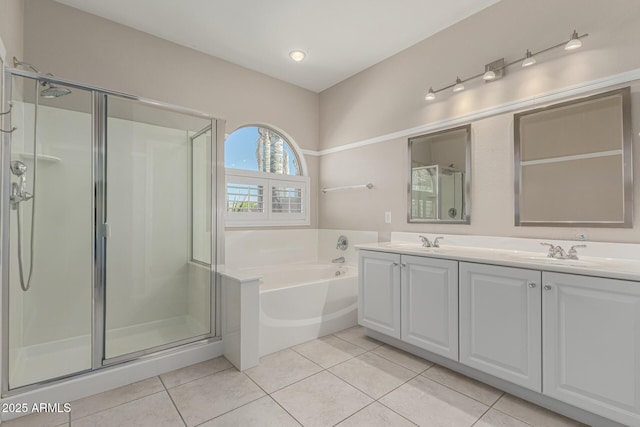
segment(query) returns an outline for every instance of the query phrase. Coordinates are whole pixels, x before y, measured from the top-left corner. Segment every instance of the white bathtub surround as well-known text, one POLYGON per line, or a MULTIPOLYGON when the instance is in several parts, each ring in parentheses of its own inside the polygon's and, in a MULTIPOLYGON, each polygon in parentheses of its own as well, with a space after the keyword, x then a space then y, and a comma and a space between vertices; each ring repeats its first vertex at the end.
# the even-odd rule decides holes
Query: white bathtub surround
MULTIPOLYGON (((258 347, 259 343, 259 277, 255 276, 240 274, 231 275, 218 272, 221 285, 221 333, 224 346, 224 356, 240 371, 257 366, 259 357, 258 347)), ((219 268, 224 271, 224 266, 219 268)))
POLYGON ((357 265, 357 252, 355 245, 367 243, 373 243, 378 241, 378 233, 369 231, 339 230, 341 229, 318 229, 318 254, 319 260, 325 260, 329 261, 339 257, 344 256, 347 264, 357 265), (348 240, 348 246, 346 250, 336 249, 338 238, 342 235, 346 236, 348 240))
POLYGON ((260 289, 260 337, 260 355, 262 356, 354 326, 357 322, 357 268, 350 266, 336 266, 332 264, 312 264, 310 265, 294 265, 294 270, 283 267, 278 271, 273 269, 264 273, 260 289))
POLYGON ((325 263, 344 255, 348 264, 356 265, 357 257, 354 245, 378 242, 378 232, 331 229, 302 229, 284 230, 271 230, 225 231, 225 257, 224 264, 230 269, 239 269, 287 264, 314 263, 325 263), (338 237, 345 234, 349 241, 349 246, 345 252, 336 248, 338 237))
POLYGON ((259 355, 263 356, 294 345, 336 332, 355 325, 357 318, 357 254, 354 245, 378 242, 377 232, 369 232, 345 230, 297 229, 284 230, 227 231, 225 241, 226 268, 223 273, 229 278, 223 281, 223 307, 229 314, 229 318, 223 313, 223 339, 225 343, 225 356, 229 350, 230 362, 244 370, 254 359, 255 348, 250 344, 251 339, 259 344, 259 355), (350 243, 345 251, 336 248, 340 235, 345 235, 350 243), (249 325, 255 323, 259 332, 259 338, 249 325), (330 262, 341 257, 346 258, 344 263, 330 262), (252 280, 260 278, 259 287, 253 285, 252 280), (259 299, 259 308, 249 308, 256 306, 254 298, 259 299), (225 332, 224 321, 228 324, 225 332))
POLYGON ((318 229, 295 229, 293 230, 265 230, 225 231, 225 258, 224 263, 227 268, 235 269, 250 268, 264 266, 295 263, 314 262, 318 259, 318 229))

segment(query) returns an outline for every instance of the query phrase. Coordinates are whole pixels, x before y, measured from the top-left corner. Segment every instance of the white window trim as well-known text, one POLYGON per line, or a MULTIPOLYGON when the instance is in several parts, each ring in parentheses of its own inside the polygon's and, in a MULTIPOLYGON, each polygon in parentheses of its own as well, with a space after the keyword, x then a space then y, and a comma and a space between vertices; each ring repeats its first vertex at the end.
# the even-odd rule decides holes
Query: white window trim
POLYGON ((286 175, 237 169, 225 168, 225 227, 253 227, 276 226, 299 226, 310 225, 310 180, 308 176, 286 175), (263 202, 265 212, 245 213, 226 212, 226 206, 227 199, 226 190, 229 181, 264 186, 263 202), (301 188, 303 192, 302 203, 303 214, 271 213, 272 186, 301 188))

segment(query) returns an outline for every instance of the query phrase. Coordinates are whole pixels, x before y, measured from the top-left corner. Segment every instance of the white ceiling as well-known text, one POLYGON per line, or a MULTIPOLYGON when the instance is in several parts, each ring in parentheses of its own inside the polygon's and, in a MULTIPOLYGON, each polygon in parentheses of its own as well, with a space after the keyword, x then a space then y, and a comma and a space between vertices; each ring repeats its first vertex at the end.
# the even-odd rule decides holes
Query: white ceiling
POLYGON ((59 2, 228 61, 314 91, 319 92, 391 56, 500 0, 108 0, 55 0, 59 2), (294 49, 301 49, 307 52, 307 58, 299 63, 293 62, 287 54, 294 49))

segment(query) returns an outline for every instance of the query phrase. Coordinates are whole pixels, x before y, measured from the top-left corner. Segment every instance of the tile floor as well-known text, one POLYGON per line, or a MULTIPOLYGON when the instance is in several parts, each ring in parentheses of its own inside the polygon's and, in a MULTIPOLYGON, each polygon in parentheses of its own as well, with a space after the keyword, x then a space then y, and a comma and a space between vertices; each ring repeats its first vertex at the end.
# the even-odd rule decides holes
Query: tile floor
POLYGON ((258 367, 240 373, 222 357, 194 365, 110 391, 71 402, 71 414, 37 414, 6 422, 2 426, 109 426, 200 426, 204 427, 237 426, 245 427, 260 426, 284 427, 289 426, 426 426, 477 427, 578 426, 582 424, 536 406, 442 367, 366 337, 361 327, 354 327, 262 358, 258 367))

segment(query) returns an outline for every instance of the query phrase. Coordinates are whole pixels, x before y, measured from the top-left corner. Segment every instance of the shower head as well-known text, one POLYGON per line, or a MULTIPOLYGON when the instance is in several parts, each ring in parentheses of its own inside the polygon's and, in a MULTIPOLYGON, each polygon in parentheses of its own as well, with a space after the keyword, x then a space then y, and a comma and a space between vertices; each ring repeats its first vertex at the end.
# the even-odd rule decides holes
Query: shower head
POLYGON ((22 162, 17 160, 15 160, 11 162, 10 167, 11 171, 15 176, 19 177, 25 174, 27 170, 27 166, 22 162))
MULTIPOLYGON (((58 87, 48 82, 44 81, 39 83, 43 86, 40 96, 47 98, 55 98, 66 95, 71 93, 70 89, 62 88, 58 87)), ((14 55, 13 59, 13 63, 14 67, 22 66, 30 69, 36 73, 41 74, 41 73, 36 67, 29 63, 18 60, 14 55)), ((54 76, 50 73, 47 73, 48 76, 54 76)))
POLYGON ((71 93, 71 90, 65 88, 61 88, 50 83, 45 83, 44 85, 45 87, 40 93, 41 96, 45 98, 57 98, 71 93))

